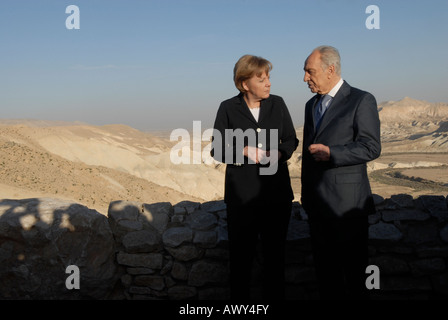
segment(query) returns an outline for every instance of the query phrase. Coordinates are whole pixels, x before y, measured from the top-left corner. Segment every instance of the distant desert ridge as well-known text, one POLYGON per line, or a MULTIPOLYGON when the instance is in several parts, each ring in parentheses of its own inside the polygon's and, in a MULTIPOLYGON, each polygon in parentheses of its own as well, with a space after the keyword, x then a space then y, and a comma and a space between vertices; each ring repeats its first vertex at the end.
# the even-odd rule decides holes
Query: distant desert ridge
MULTIPOLYGON (((0 199, 15 199, 45 197, 55 197, 81 203, 106 215, 109 202, 116 200, 130 200, 148 203, 161 202, 176 203, 185 200, 201 202, 222 199, 223 195, 225 165, 218 165, 212 158, 202 159, 202 164, 173 164, 170 160, 170 152, 177 142, 151 133, 140 131, 125 125, 114 125, 96 126, 78 122, 49 121, 26 119, 2 119, 0 123, 0 199)), ((419 168, 426 168, 426 176, 447 177, 448 155, 448 103, 430 103, 405 97, 401 100, 384 102, 378 105, 382 138, 382 156, 369 164, 369 172, 396 168, 410 169, 415 174, 419 168)), ((289 161, 289 165, 296 201, 300 200, 301 143, 289 161)), ((410 188, 372 183, 374 192, 386 195, 403 192, 414 192, 410 188)), ((302 141, 302 128, 297 128, 298 139, 302 141)), ((420 190, 419 193, 431 193, 431 190, 420 190)), ((196 156, 191 149, 191 157, 196 156)))

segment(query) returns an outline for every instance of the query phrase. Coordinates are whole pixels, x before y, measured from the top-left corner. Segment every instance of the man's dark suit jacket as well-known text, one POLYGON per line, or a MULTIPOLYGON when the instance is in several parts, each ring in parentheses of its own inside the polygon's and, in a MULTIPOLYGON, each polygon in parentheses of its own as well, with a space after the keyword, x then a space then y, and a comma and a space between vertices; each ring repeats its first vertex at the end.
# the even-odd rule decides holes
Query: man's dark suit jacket
POLYGON ((295 129, 289 112, 283 99, 279 96, 271 95, 266 99, 261 101, 258 123, 250 111, 244 99, 243 94, 239 95, 222 102, 218 110, 214 125, 215 133, 213 137, 211 154, 216 160, 227 164, 225 176, 225 190, 224 199, 226 203, 236 205, 247 205, 290 201, 294 198, 291 185, 287 161, 292 155, 298 144, 295 129), (269 167, 269 163, 265 165, 249 163, 248 158, 241 156, 246 145, 256 146, 264 150, 270 151, 271 143, 275 144, 271 148, 277 148, 282 154, 275 174, 269 175, 260 174, 260 168, 269 167), (243 132, 250 132, 256 137, 256 141, 252 139, 243 139, 244 143, 239 144, 234 137, 229 136, 229 129, 235 133, 239 129, 243 132), (278 139, 271 141, 271 129, 278 129, 278 139), (227 134, 227 139, 231 139, 233 143, 225 143, 227 134), (230 154, 231 161, 226 161, 226 156, 230 154), (217 139, 216 134, 220 134, 221 139, 217 139))
POLYGON ((318 94, 308 101, 305 108, 305 119, 303 139, 302 168, 302 205, 308 213, 317 213, 326 217, 348 217, 361 214, 368 214, 375 211, 370 186, 367 174, 367 162, 379 157, 381 151, 380 132, 380 124, 376 100, 370 93, 351 87, 348 83, 344 82, 332 101, 330 106, 325 115, 317 132, 314 126, 314 107, 319 98, 318 94), (330 147, 330 162, 316 162, 308 150, 310 144, 323 144, 330 147))

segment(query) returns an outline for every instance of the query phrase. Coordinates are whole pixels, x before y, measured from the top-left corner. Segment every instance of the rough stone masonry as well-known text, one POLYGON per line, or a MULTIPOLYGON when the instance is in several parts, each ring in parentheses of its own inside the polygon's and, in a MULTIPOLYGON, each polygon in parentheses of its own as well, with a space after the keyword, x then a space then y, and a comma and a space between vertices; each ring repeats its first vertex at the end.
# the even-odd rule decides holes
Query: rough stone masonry
MULTIPOLYGON (((166 202, 149 204, 129 201, 114 201, 110 203, 108 217, 81 205, 57 199, 37 198, 17 200, 0 200, 0 299, 104 299, 223 300, 229 298, 226 206, 222 200, 202 203, 184 201, 174 205, 166 202), (70 275, 66 271, 71 264, 79 268, 79 289, 68 289, 66 282, 70 275)), ((387 199, 375 196, 377 212, 369 217, 370 262, 380 269, 380 289, 371 291, 371 299, 448 299, 448 219, 447 196, 421 196, 417 198, 401 194, 387 199)), ((298 202, 294 202, 287 241, 287 299, 311 300, 318 298, 316 287, 307 217, 298 202)), ((256 296, 259 292, 261 262, 259 256, 254 264, 253 291, 256 296)))

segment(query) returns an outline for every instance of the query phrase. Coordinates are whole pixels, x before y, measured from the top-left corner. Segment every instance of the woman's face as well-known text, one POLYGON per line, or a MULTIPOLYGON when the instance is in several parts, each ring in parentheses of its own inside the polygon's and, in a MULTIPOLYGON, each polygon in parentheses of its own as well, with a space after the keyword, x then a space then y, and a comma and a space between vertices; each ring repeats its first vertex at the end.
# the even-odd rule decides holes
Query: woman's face
POLYGON ((254 75, 249 79, 243 82, 243 87, 246 91, 246 95, 249 95, 251 99, 257 100, 261 100, 269 98, 271 84, 269 76, 265 71, 260 76, 254 75))

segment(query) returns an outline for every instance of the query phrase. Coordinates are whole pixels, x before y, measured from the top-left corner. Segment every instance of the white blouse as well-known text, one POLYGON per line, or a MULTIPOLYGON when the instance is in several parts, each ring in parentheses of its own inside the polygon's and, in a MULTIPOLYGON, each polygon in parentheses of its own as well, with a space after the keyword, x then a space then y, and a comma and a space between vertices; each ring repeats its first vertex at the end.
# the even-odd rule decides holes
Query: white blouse
POLYGON ((256 121, 258 122, 259 117, 260 107, 256 108, 250 108, 250 110, 256 121))

